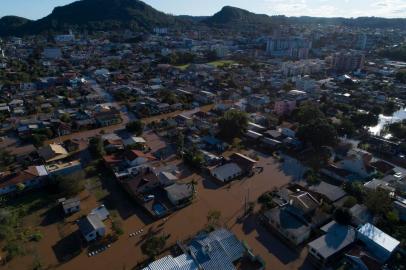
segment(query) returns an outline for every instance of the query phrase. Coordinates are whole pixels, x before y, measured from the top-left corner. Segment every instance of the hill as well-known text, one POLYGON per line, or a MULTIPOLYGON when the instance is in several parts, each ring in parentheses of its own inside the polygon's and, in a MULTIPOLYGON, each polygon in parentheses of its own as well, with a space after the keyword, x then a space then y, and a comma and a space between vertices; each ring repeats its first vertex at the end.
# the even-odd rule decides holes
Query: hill
POLYGON ((173 16, 166 14, 155 9, 141 1, 137 0, 82 0, 60 7, 55 8, 51 14, 37 21, 31 21, 23 24, 18 27, 8 28, 5 34, 15 34, 19 35, 24 34, 37 34, 46 31, 58 31, 78 28, 92 30, 108 30, 129 28, 131 29, 149 31, 158 26, 172 26, 178 24, 182 24, 182 21, 173 16))
POLYGON ((272 26, 294 24, 304 25, 315 24, 325 24, 344 25, 354 27, 389 28, 401 28, 406 29, 406 19, 389 19, 373 17, 348 18, 297 17, 271 16, 253 13, 236 7, 226 6, 212 16, 207 17, 179 16, 172 16, 159 11, 139 0, 81 0, 64 6, 55 8, 49 15, 39 20, 32 21, 19 17, 7 16, 0 19, 0 36, 36 34, 50 31, 59 32, 71 29, 84 30, 110 30, 129 29, 149 32, 155 27, 177 27, 186 28, 206 26, 216 28, 224 28, 235 31, 250 33, 254 33, 258 31, 271 32, 272 26))
POLYGON ((202 21, 206 24, 211 26, 226 27, 232 27, 234 28, 239 27, 254 26, 258 27, 265 26, 267 27, 272 25, 272 20, 270 16, 262 14, 256 14, 243 9, 238 8, 229 6, 224 6, 219 12, 208 18, 202 21))
POLYGON ((5 35, 6 35, 13 32, 17 29, 21 27, 27 23, 32 22, 29 20, 21 17, 13 16, 5 16, 1 18, 0 19, 0 36, 5 35))

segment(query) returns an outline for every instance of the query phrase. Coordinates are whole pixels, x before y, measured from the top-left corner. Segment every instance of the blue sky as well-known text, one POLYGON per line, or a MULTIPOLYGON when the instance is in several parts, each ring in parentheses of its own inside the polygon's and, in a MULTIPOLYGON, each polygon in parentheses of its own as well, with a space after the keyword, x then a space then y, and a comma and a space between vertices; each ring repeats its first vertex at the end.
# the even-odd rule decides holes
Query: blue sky
MULTIPOLYGON (((210 15, 216 12, 226 5, 236 6, 242 8, 258 13, 264 13, 270 15, 279 15, 298 16, 302 15, 326 17, 340 16, 345 17, 371 16, 394 17, 406 17, 406 0, 197 0, 145 0, 145 2, 162 11, 173 14, 204 15, 210 15)), ((0 17, 7 15, 16 15, 32 19, 37 19, 45 16, 51 12, 54 7, 64 5, 74 1, 72 0, 0 0, 1 4, 0 13, 0 17)))

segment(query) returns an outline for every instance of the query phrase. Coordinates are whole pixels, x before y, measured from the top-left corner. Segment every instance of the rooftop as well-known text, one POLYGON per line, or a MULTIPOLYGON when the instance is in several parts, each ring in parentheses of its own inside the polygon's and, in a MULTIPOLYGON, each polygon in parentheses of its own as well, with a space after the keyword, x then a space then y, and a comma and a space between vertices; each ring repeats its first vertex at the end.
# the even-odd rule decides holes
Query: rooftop
POLYGON ((337 253, 355 241, 355 230, 351 227, 338 224, 333 221, 322 228, 326 233, 326 234, 311 242, 308 245, 310 248, 315 250, 321 256, 325 259, 327 259, 333 255, 337 253))
POLYGON ((387 234, 380 230, 380 229, 369 223, 367 223, 360 228, 358 229, 358 233, 371 240, 374 242, 378 245, 390 252, 392 252, 400 243, 399 241, 387 234))

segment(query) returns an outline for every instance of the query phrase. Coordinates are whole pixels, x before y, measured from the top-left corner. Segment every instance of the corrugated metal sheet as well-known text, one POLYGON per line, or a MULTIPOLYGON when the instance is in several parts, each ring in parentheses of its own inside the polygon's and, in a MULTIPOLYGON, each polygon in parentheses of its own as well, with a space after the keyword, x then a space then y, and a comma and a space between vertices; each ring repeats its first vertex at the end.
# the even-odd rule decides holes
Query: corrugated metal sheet
POLYGON ((189 247, 191 252, 204 270, 235 270, 233 263, 235 261, 243 256, 245 249, 241 242, 236 237, 233 233, 225 229, 219 229, 207 235, 202 235, 195 238, 189 247))
POLYGON ((174 258, 169 255, 151 263, 148 267, 147 267, 142 270, 198 270, 198 268, 196 264, 190 256, 186 254, 184 254, 174 258))

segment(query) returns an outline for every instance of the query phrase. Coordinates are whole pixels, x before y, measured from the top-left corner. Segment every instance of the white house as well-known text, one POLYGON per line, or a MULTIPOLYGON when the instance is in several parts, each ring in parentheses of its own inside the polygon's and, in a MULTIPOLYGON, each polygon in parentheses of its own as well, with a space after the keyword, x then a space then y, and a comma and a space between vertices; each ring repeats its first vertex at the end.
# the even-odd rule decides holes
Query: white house
POLYGON ((217 179, 222 182, 228 182, 242 175, 243 172, 241 168, 235 163, 228 163, 221 166, 219 166, 211 170, 211 175, 217 179))
POLYGON ((83 236, 86 240, 88 242, 90 242, 94 240, 99 236, 99 237, 103 237, 104 236, 106 232, 106 228, 104 224, 96 214, 90 214, 78 221, 79 230, 80 230, 83 236))

